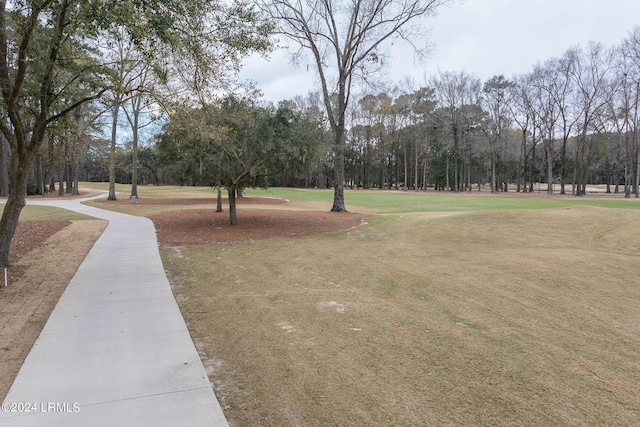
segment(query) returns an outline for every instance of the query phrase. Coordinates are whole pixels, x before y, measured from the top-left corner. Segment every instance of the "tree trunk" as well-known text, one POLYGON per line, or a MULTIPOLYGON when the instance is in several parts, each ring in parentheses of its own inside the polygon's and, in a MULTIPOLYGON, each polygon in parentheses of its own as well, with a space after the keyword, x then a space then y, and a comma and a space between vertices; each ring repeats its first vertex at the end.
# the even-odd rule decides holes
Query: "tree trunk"
POLYGON ((404 146, 404 175, 403 186, 404 186, 403 190, 406 191, 408 190, 409 180, 409 175, 408 177, 409 171, 408 164, 409 154, 408 149, 408 145, 405 141, 404 146))
MULTIPOLYGON (((395 179, 394 184, 395 190, 398 190, 399 186, 400 174, 400 164, 399 160, 396 160, 395 165, 395 179)), ((399 148, 395 150, 396 155, 395 156, 396 159, 399 159, 399 153, 398 155, 399 148)))
POLYGON ((55 166, 55 149, 53 136, 49 135, 48 138, 48 155, 49 163, 51 166, 51 170, 49 180, 49 192, 52 194, 56 192, 56 185, 54 168, 55 166))
POLYGON ((72 176, 73 190, 72 195, 79 195, 79 160, 80 154, 83 148, 82 145, 83 140, 82 123, 82 115, 79 109, 74 112, 74 116, 76 121, 76 143, 73 152, 72 160, 71 164, 72 176))
POLYGON ((139 111, 136 109, 134 109, 133 114, 133 119, 132 132, 133 136, 132 141, 132 178, 131 197, 138 197, 137 189, 138 171, 138 152, 139 134, 138 130, 139 126, 139 111))
POLYGON ((73 181, 71 163, 69 160, 69 151, 68 144, 65 144, 65 159, 66 181, 66 194, 72 194, 73 192, 73 181))
POLYGON ((217 203, 216 212, 221 212, 223 211, 222 204, 222 189, 220 185, 218 185, 217 188, 217 203))
POLYGON ((58 170, 58 183, 59 181, 58 196, 63 198, 64 194, 64 179, 65 163, 64 154, 62 148, 63 147, 59 147, 58 170))
POLYGON ((560 169, 560 195, 566 195, 565 188, 566 164, 566 154, 567 140, 566 131, 563 137, 563 141, 560 160, 561 164, 560 169))
POLYGON ((471 154, 471 150, 469 150, 469 152, 467 162, 467 186, 468 192, 471 192, 472 190, 471 178, 472 168, 471 154))
POLYGON ((449 161, 449 153, 447 153, 446 158, 446 174, 445 179, 446 177, 446 186, 448 192, 451 188, 450 187, 449 170, 450 166, 449 161))
POLYGON ((9 195, 9 145, 5 138, 3 134, 0 133, 0 197, 8 197, 9 195))
POLYGON ((11 161, 11 167, 10 175, 15 179, 12 182, 12 189, 6 202, 0 221, 0 230, 3 230, 0 234, 0 267, 10 267, 9 259, 11 242, 15 233, 21 211, 26 204, 25 199, 26 186, 29 168, 22 165, 32 163, 32 155, 30 158, 23 162, 19 162, 14 157, 11 161))
POLYGON ((636 141, 637 137, 636 138, 637 130, 634 130, 634 146, 636 150, 636 164, 635 189, 634 194, 635 192, 635 198, 640 198, 640 147, 638 147, 638 142, 636 141))
POLYGON ((520 191, 526 192, 526 152, 527 134, 527 130, 523 128, 522 133, 522 140, 520 157, 518 177, 517 192, 522 192, 520 191))
POLYGON ((120 105, 120 101, 117 99, 115 99, 112 106, 112 120, 111 141, 109 165, 109 191, 107 200, 117 200, 116 195, 115 185, 116 173, 116 145, 117 131, 118 117, 120 105))
POLYGON ((536 129, 534 126, 534 129, 532 137, 532 141, 531 160, 529 164, 529 192, 534 192, 534 178, 533 167, 535 163, 536 159, 536 129))
POLYGON ((370 151, 371 151, 370 144, 370 138, 368 134, 365 147, 363 174, 363 185, 364 189, 370 189, 370 179, 369 175, 370 151))
POLYGON ((228 190, 229 209, 230 217, 230 221, 231 225, 238 225, 238 222, 236 210, 236 186, 232 185, 228 190))
POLYGON ((35 158, 34 173, 35 177, 36 190, 35 194, 40 195, 45 195, 45 186, 43 168, 43 162, 42 155, 37 154, 35 158))
POLYGON ((627 161, 625 164, 625 191, 624 198, 630 198, 631 194, 631 182, 630 169, 627 161))
POLYGON ((331 210, 333 212, 346 212, 344 197, 344 147, 342 143, 342 136, 340 133, 336 138, 334 149, 335 158, 334 165, 334 197, 333 206, 331 210))
POLYGON ((491 156, 492 156, 491 160, 492 174, 491 192, 495 194, 498 191, 497 186, 497 173, 496 168, 497 160, 496 151, 495 147, 492 151, 491 156))
POLYGON ((73 173, 73 195, 79 195, 79 168, 78 159, 76 158, 74 166, 72 167, 73 173))
POLYGON ((547 173, 548 187, 547 191, 549 195, 553 195, 553 156, 552 139, 547 148, 547 173))
POLYGON ((454 173, 454 185, 455 187, 454 192, 459 192, 459 184, 458 163, 459 137, 457 124, 454 124, 453 129, 453 133, 454 147, 453 151, 454 173))
POLYGON ((640 96, 640 82, 636 82, 636 86, 635 109, 635 118, 633 122, 634 127, 633 134, 633 145, 636 151, 636 181, 635 198, 640 198, 640 148, 638 134, 638 111, 640 96))
POLYGON ((428 172, 427 159, 425 156, 425 160, 423 168, 423 191, 427 192, 427 178, 428 172))
POLYGON ((415 145, 415 154, 414 158, 415 162, 414 167, 414 191, 419 191, 419 181, 418 174, 419 176, 418 153, 418 143, 416 140, 415 145))

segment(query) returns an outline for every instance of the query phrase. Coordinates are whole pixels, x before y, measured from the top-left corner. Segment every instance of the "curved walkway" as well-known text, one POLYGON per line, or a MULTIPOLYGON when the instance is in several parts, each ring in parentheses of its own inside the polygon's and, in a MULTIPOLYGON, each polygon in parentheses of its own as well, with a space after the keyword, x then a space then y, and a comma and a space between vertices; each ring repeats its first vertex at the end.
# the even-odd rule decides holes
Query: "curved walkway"
POLYGON ((64 208, 109 221, 107 228, 89 253, 60 299, 23 365, 5 400, 0 416, 0 426, 228 426, 171 290, 159 254, 154 226, 150 220, 82 205, 80 200, 69 201, 52 201, 32 203, 64 208), (20 411, 6 413, 7 406, 20 411))

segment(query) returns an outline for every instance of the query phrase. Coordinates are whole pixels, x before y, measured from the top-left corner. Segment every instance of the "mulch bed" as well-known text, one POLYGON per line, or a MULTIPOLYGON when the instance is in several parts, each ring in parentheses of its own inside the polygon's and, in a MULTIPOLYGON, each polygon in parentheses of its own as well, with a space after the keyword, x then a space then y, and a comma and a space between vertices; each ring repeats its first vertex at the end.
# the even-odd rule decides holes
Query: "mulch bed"
POLYGON ((339 213, 315 211, 255 210, 239 210, 237 214, 239 225, 231 226, 228 211, 216 214, 215 209, 203 210, 185 211, 154 215, 149 218, 155 223, 159 242, 164 244, 175 245, 258 240, 281 237, 305 236, 344 230, 358 226, 367 215, 352 213, 339 213))
MULTIPOLYGON (((27 254, 44 243, 50 237, 70 224, 70 221, 30 221, 26 222, 19 222, 15 233, 13 239, 10 251, 10 261, 12 265, 8 270, 8 278, 10 282, 23 275, 28 266, 24 265, 18 265, 21 259, 27 254)), ((55 263, 55 260, 50 261, 55 263)))

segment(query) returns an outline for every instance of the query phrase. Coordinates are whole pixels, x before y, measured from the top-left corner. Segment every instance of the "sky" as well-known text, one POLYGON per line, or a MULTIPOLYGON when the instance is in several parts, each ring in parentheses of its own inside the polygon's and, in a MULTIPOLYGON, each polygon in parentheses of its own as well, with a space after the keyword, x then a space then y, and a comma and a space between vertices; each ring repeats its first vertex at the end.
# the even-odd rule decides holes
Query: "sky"
MULTIPOLYGON (((577 45, 586 46, 589 41, 599 42, 607 46, 618 45, 640 22, 640 0, 464 0, 442 7, 436 16, 427 20, 432 48, 429 57, 419 62, 415 62, 413 51, 408 45, 394 43, 385 73, 379 77, 386 82, 398 83, 410 76, 417 87, 439 71, 463 71, 474 74, 485 80, 500 74, 510 77, 530 72, 536 64, 561 55, 567 50, 577 45)), ((319 89, 314 64, 304 60, 298 65, 292 65, 286 49, 272 52, 268 60, 256 55, 248 58, 240 75, 241 80, 255 82, 267 101, 276 102, 319 89)))

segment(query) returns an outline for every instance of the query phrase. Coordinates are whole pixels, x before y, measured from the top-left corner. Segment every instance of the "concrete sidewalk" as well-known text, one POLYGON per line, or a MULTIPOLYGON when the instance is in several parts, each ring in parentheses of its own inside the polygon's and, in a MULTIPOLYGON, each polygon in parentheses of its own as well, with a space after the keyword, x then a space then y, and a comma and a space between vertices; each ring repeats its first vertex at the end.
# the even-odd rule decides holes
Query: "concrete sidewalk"
POLYGON ((169 285, 159 254, 154 226, 150 220, 81 205, 79 201, 52 201, 37 203, 64 208, 110 221, 108 227, 89 253, 59 301, 22 367, 6 398, 0 417, 0 426, 228 426, 227 421, 217 400, 169 285), (6 413, 6 408, 20 410, 6 413))

